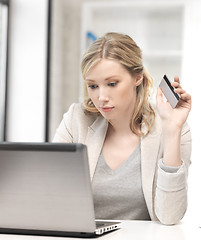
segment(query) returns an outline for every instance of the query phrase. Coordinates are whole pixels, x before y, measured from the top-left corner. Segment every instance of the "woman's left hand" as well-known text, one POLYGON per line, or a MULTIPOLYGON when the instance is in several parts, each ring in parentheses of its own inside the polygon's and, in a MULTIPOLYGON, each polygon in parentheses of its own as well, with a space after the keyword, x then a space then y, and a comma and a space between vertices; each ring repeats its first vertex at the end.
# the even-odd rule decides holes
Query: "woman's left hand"
POLYGON ((170 84, 175 88, 174 90, 176 94, 177 92, 180 96, 180 99, 176 107, 173 109, 169 103, 164 101, 163 96, 162 90, 159 88, 157 90, 157 98, 156 100, 157 104, 157 108, 163 124, 163 126, 170 127, 168 126, 173 126, 181 129, 187 118, 191 109, 191 96, 184 90, 182 88, 178 77, 175 77, 173 82, 170 84))

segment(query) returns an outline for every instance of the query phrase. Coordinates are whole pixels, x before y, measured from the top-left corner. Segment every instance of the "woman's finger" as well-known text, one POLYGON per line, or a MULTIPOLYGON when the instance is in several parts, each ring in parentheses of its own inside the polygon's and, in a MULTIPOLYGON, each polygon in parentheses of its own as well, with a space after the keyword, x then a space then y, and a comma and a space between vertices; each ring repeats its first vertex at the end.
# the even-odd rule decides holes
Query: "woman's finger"
POLYGON ((174 77, 174 82, 180 83, 179 77, 177 76, 174 77))
POLYGON ((181 83, 176 82, 172 82, 171 85, 175 88, 182 88, 180 84, 181 83))
POLYGON ((180 95, 182 100, 186 101, 190 101, 191 99, 191 95, 187 93, 184 93, 180 95))
POLYGON ((186 93, 186 91, 184 89, 180 88, 175 88, 174 91, 176 93, 180 94, 180 95, 184 93, 186 93))

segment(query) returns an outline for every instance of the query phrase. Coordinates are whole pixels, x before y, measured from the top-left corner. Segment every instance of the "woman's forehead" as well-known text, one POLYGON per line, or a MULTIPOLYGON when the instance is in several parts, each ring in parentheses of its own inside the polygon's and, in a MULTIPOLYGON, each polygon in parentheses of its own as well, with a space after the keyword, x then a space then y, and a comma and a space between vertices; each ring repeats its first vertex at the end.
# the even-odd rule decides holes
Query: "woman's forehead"
POLYGON ((124 68, 120 62, 116 60, 102 59, 87 72, 86 76, 86 80, 94 80, 94 78, 96 78, 101 75, 101 76, 104 75, 106 79, 109 78, 111 78, 111 76, 116 76, 127 73, 129 72, 124 68))

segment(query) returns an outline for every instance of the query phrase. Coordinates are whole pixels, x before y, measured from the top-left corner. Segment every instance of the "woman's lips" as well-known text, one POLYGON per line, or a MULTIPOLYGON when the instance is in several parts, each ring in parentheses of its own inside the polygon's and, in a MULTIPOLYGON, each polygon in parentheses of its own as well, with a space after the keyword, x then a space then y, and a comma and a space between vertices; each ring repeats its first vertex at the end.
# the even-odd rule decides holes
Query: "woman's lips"
POLYGON ((112 111, 113 107, 101 107, 101 110, 104 112, 108 112, 112 111))

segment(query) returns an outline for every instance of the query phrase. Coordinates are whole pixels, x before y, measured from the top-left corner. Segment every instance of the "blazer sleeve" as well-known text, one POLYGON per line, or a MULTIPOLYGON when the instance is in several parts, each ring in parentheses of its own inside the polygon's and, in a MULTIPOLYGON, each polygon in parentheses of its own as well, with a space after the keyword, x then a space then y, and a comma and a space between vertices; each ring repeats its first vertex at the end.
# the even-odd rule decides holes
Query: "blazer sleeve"
POLYGON ((163 170, 160 166, 160 162, 162 159, 159 161, 157 169, 157 175, 155 195, 154 203, 155 213, 160 222, 167 225, 177 224, 183 217, 186 211, 187 207, 187 191, 188 187, 187 183, 188 173, 188 169, 191 163, 191 135, 190 130, 187 124, 185 124, 182 131, 181 140, 181 156, 183 164, 177 171, 169 172, 163 170))

